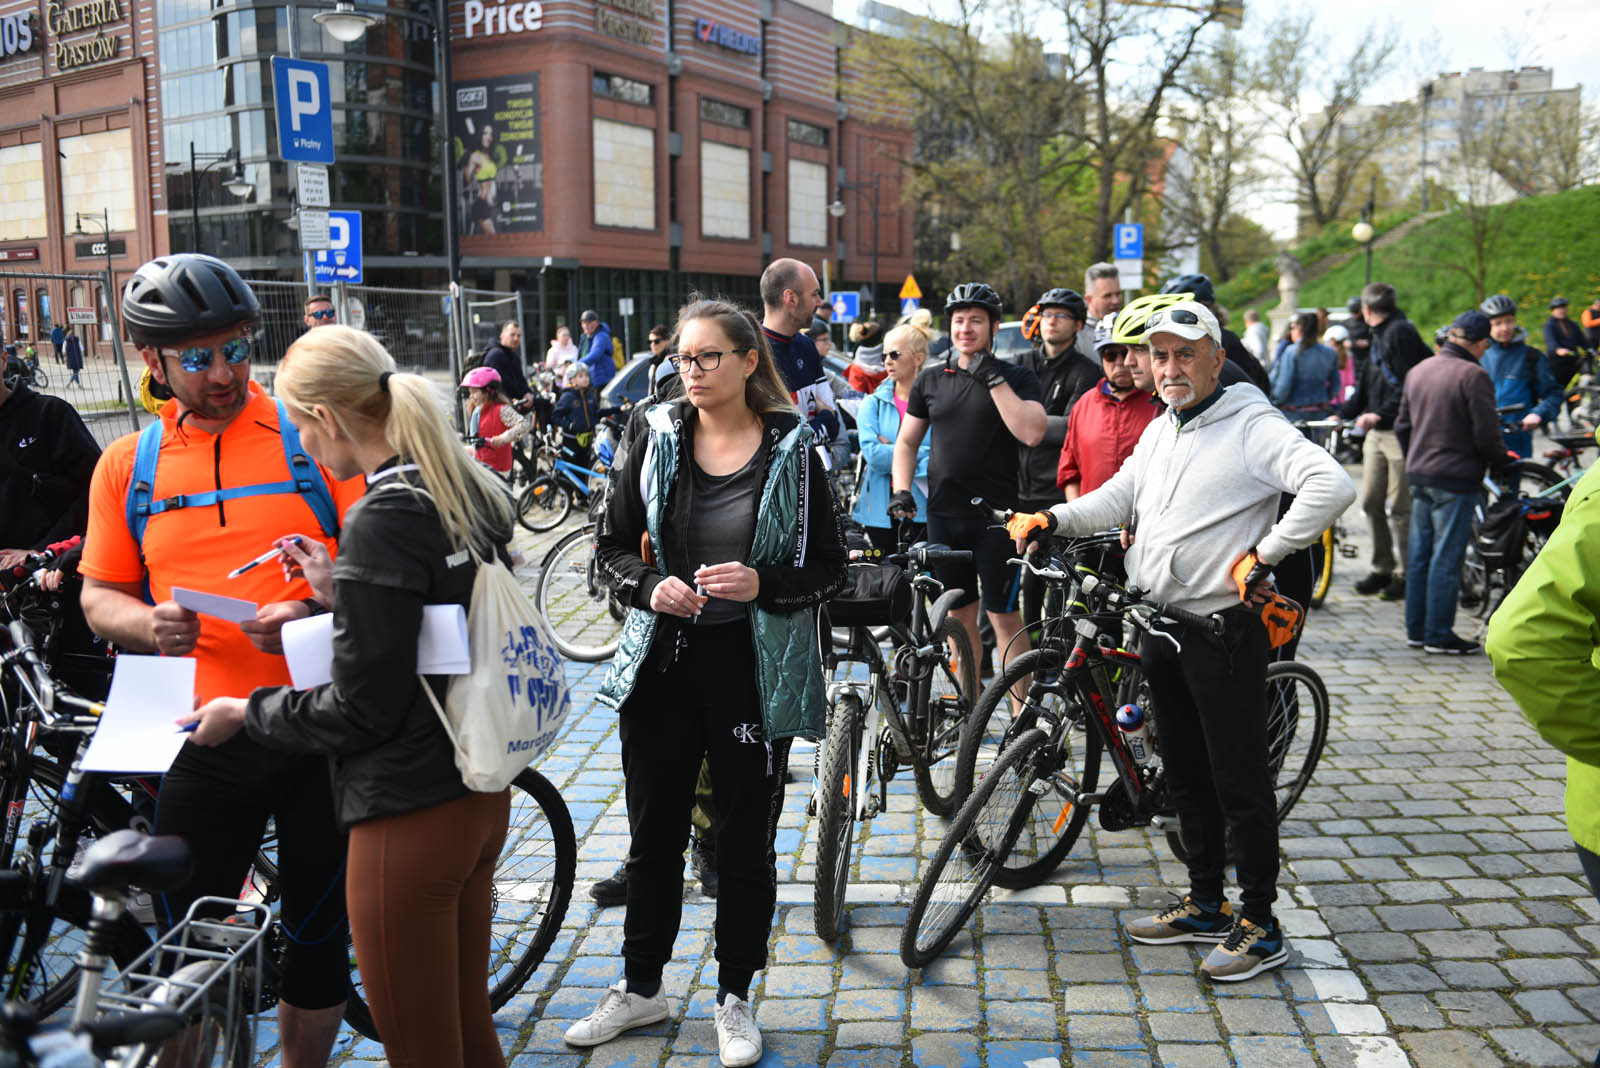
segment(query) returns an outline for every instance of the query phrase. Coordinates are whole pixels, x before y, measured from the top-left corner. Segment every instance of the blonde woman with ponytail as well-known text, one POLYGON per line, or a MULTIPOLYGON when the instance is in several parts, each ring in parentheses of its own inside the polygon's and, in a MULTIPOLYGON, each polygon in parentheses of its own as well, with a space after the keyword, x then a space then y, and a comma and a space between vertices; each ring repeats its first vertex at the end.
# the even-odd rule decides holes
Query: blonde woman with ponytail
MULTIPOLYGON (((479 558, 504 557, 512 521, 512 506, 499 480, 459 448, 429 380, 396 371, 392 358, 370 334, 334 325, 306 333, 289 348, 276 377, 276 393, 292 412, 306 450, 340 479, 365 474, 367 492, 347 513, 331 575, 334 634, 333 682, 300 692, 284 686, 209 701, 194 714, 196 744, 219 745, 241 729, 263 746, 330 757, 336 817, 349 834, 345 897, 366 995, 392 1068, 502 1068, 504 1061, 494 1027, 487 993, 492 875, 508 827, 508 793, 472 793, 463 784, 447 737, 423 686, 445 699, 445 677, 418 677, 415 653, 424 604, 468 604, 479 558)), ((317 585, 322 555, 290 554, 317 585)))

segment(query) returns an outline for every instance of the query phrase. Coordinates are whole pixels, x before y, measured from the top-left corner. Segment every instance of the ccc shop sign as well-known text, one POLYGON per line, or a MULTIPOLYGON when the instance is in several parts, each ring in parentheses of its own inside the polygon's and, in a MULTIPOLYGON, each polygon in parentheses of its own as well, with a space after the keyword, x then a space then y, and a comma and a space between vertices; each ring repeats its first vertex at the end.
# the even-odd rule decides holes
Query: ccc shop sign
POLYGON ((31 52, 40 40, 34 21, 36 12, 29 10, 0 17, 0 58, 7 58, 31 52))

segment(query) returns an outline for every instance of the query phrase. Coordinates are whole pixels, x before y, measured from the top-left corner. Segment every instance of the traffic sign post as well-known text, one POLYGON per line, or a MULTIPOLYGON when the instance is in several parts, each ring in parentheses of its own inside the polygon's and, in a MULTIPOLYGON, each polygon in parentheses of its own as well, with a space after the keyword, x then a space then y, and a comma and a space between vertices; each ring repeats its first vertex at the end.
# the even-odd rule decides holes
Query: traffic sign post
POLYGON ((324 63, 273 56, 271 60, 275 91, 275 106, 280 158, 287 162, 332 164, 334 160, 330 81, 328 66, 324 63))
POLYGON ((1113 226, 1113 258, 1119 260, 1143 260, 1143 225, 1138 223, 1120 223, 1113 226))
POLYGON ((1125 290, 1143 288, 1143 262, 1142 258, 1129 259, 1125 258, 1118 258, 1113 261, 1119 273, 1119 285, 1125 290))
POLYGON ((918 309, 920 302, 918 298, 914 297, 903 297, 901 301, 901 316, 908 316, 918 309))
POLYGON ((316 252, 314 265, 316 284, 325 285, 340 282, 348 284, 361 284, 364 279, 363 267, 361 214, 357 211, 329 211, 329 248, 316 252))
POLYGON ((301 208, 327 209, 331 206, 328 168, 323 165, 301 163, 296 166, 298 201, 301 208))
POLYGON ((832 306, 834 313, 833 318, 836 323, 849 323, 854 321, 859 317, 860 307, 860 296, 857 292, 843 291, 836 291, 828 294, 828 303, 832 306))
MULTIPOLYGON (((908 273, 898 295, 902 301, 911 300, 919 300, 923 294, 913 274, 908 273)), ((909 314, 903 310, 903 314, 909 314)))

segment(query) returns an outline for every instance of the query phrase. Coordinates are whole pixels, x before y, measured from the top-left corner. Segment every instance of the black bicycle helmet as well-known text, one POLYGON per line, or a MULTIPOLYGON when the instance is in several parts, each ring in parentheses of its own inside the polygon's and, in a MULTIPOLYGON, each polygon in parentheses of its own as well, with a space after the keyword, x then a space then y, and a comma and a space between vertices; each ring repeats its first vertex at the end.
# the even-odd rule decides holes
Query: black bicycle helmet
POLYGON ((1037 307, 1041 309, 1052 306, 1064 308, 1075 318, 1081 321, 1086 321, 1088 316, 1087 306, 1084 297, 1076 291, 1065 288, 1052 288, 1044 293, 1037 301, 1037 307))
POLYGON ((1484 300, 1480 306, 1480 310, 1492 319, 1504 315, 1515 315, 1517 311, 1517 305, 1510 297, 1504 294, 1495 294, 1484 300))
POLYGON ((987 284, 980 282, 970 282, 958 285, 950 292, 945 303, 945 313, 949 314, 961 308, 980 307, 988 311, 993 319, 997 320, 1002 316, 1003 304, 997 293, 987 284))
POLYGON ((126 286, 122 300, 122 312, 128 335, 138 347, 157 347, 259 321, 261 309, 255 294, 233 267, 221 260, 205 254, 183 253, 154 259, 141 266, 126 286))
POLYGON ((1347 311, 1350 315, 1357 315, 1361 313, 1362 309, 1362 301, 1359 295, 1349 298, 1346 305, 1347 311))
POLYGON ((1190 293, 1195 301, 1204 304, 1215 304, 1215 291, 1211 281, 1205 274, 1191 273, 1178 276, 1165 284, 1160 292, 1164 294, 1183 293, 1190 293))

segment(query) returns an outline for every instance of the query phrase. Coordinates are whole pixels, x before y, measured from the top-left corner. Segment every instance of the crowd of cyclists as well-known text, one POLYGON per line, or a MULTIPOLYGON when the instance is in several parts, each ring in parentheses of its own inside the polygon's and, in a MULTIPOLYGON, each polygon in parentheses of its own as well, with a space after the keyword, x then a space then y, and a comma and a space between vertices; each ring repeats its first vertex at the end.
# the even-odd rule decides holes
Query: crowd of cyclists
MULTIPOLYGON (((892 551, 918 539, 972 554, 934 566, 973 649, 990 648, 995 673, 1030 648, 1045 605, 1014 559, 1054 537, 1121 529, 1115 570, 1131 585, 1215 626, 1160 620, 1144 660, 1190 882, 1168 908, 1126 924, 1133 941, 1210 945, 1200 973, 1226 983, 1282 966, 1290 951, 1273 909, 1280 857, 1262 697, 1268 661, 1293 655, 1315 565, 1310 547, 1358 499, 1372 529, 1371 568, 1355 591, 1405 603, 1406 641, 1433 654, 1478 651, 1452 630, 1459 574, 1484 475, 1531 451, 1533 432, 1558 420, 1595 347, 1556 297, 1538 350, 1504 294, 1464 311, 1427 346, 1385 283, 1368 284, 1340 321, 1298 312, 1272 351, 1256 329, 1234 335, 1205 275, 1185 275, 1127 304, 1112 264, 1090 266, 1081 291, 1053 286, 1022 317, 1032 348, 1013 361, 994 354, 1005 302, 983 281, 958 284, 943 303, 947 340, 926 314, 854 330, 849 398, 834 392, 819 346, 832 343, 817 275, 806 263, 781 258, 761 276, 759 313, 713 296, 691 296, 672 325, 650 330, 652 398, 630 413, 598 522, 598 573, 629 610, 597 701, 617 712, 631 847, 597 901, 626 907, 619 978, 565 1039, 586 1048, 670 1015, 661 981, 680 923, 684 851, 694 831, 699 877, 716 892, 717 1034, 724 1065, 756 1064, 763 1050, 749 989, 767 959, 776 889, 774 846, 793 740, 823 732, 823 606, 844 587, 850 548, 892 551), (1361 439, 1360 491, 1336 457, 1295 424, 1336 419, 1361 439), (857 469, 841 502, 838 460, 857 469), (1237 908, 1225 894, 1230 864, 1241 892, 1237 908)), ((197 706, 189 739, 163 781, 153 826, 189 841, 198 860, 193 876, 157 899, 157 922, 169 926, 195 897, 238 888, 270 818, 277 827, 286 951, 278 1018, 285 1068, 325 1065, 341 1021, 352 941, 390 1065, 503 1065, 485 989, 493 866, 507 832, 507 795, 467 790, 425 687, 442 696, 445 678, 417 675, 414 635, 425 604, 468 604, 477 560, 510 559, 512 448, 539 426, 560 427, 580 465, 601 416, 598 367, 613 370, 610 336, 590 312, 559 392, 530 383, 514 321, 461 381, 470 405, 464 436, 449 426, 433 382, 401 371, 371 335, 332 324, 327 297, 306 302, 306 333, 282 355, 271 396, 252 377, 261 310, 248 282, 221 259, 184 253, 142 265, 122 295, 123 324, 142 361, 155 423, 99 452, 72 407, 8 375, 0 390, 2 566, 79 531, 84 633, 130 652, 195 658, 197 706), (333 682, 294 691, 281 651, 283 624, 322 611, 333 613, 333 682), (239 625, 179 605, 177 588, 221 591, 261 606, 239 625), (281 559, 225 582, 222 575, 266 549, 281 559)))

